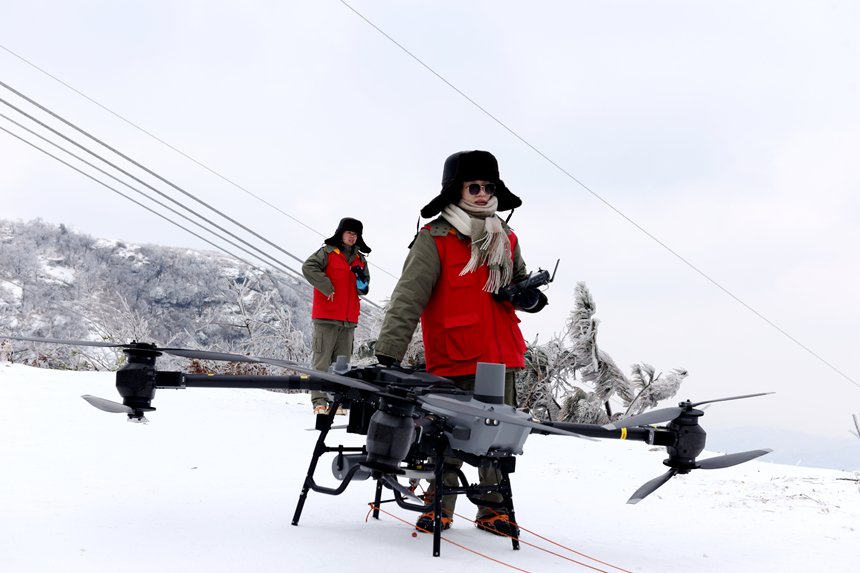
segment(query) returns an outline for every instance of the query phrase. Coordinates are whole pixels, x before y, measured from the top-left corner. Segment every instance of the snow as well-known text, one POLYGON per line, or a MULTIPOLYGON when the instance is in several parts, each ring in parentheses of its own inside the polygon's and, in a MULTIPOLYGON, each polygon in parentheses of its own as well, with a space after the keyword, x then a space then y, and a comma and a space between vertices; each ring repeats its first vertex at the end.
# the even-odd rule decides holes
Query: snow
MULTIPOLYGON (((89 393, 116 401, 112 373, 48 371, 0 362, 0 461, 0 563, 3 571, 169 572, 176 571, 321 571, 333 568, 384 573, 429 565, 447 571, 504 571, 510 568, 443 541, 441 558, 431 557, 431 536, 413 534, 411 526, 383 513, 381 520, 366 519, 374 482, 353 482, 341 497, 310 493, 298 528, 290 525, 316 435, 307 395, 252 391, 195 389, 158 392, 148 425, 126 423, 123 416, 99 412, 79 397, 89 393)), ((512 551, 509 541, 478 531, 465 520, 475 514, 467 501, 460 499, 453 528, 442 537, 491 558, 529 572, 594 570, 525 544, 530 543, 603 571, 681 572, 846 571, 855 569, 860 525, 860 473, 777 465, 758 460, 724 470, 702 470, 676 477, 636 506, 624 502, 643 483, 664 472, 665 452, 640 443, 587 441, 548 436, 530 436, 512 477, 518 521, 525 529, 521 551, 512 551), (607 564, 596 562, 541 539, 538 535, 607 564)), ((329 459, 322 459, 316 475, 319 484, 334 485, 329 459)), ((384 509, 411 523, 417 516, 388 503, 384 509)), ((349 446, 361 443, 362 437, 338 434, 349 446)))

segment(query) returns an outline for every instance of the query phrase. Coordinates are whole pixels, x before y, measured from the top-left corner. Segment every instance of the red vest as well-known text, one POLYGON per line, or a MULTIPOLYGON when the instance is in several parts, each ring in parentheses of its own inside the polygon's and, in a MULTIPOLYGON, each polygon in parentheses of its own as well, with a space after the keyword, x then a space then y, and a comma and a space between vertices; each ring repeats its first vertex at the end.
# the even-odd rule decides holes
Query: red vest
MULTIPOLYGON (((488 279, 488 266, 483 265, 475 271, 459 276, 471 257, 471 242, 459 239, 453 231, 445 236, 434 237, 441 262, 441 273, 421 318, 427 370, 433 374, 443 376, 475 375, 478 362, 503 363, 509 368, 523 368, 526 345, 518 325, 519 321, 511 303, 494 301, 491 293, 482 290, 488 279)), ((511 258, 517 237, 512 232, 508 235, 511 246, 511 258)))
POLYGON ((358 296, 355 275, 350 271, 351 266, 357 266, 364 268, 365 264, 357 254, 354 258, 352 265, 350 265, 345 256, 339 249, 335 249, 328 254, 328 261, 324 273, 331 281, 335 291, 334 301, 329 301, 321 291, 314 289, 313 297, 312 318, 331 319, 357 323, 360 313, 360 300, 358 296))

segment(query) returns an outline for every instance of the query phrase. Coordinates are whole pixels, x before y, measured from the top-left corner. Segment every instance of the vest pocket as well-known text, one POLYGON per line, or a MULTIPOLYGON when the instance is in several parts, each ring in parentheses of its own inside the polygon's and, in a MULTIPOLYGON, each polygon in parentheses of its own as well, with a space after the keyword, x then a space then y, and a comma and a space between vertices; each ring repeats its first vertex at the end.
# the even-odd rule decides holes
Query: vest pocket
POLYGON ((481 336, 478 313, 453 317, 446 317, 444 321, 445 331, 446 353, 451 360, 460 361, 474 360, 483 354, 483 343, 481 336))

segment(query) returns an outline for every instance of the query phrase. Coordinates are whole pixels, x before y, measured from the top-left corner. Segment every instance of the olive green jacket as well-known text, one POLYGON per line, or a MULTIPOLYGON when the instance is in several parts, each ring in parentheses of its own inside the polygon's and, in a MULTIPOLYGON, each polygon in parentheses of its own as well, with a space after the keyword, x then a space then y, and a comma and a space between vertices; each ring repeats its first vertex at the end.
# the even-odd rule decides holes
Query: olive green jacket
MULTIPOLYGON (((439 217, 431 222, 428 229, 422 228, 416 236, 405 261, 400 278, 392 294, 387 312, 374 350, 377 355, 387 356, 399 361, 403 358, 416 327, 434 289, 441 272, 441 262, 434 237, 455 233, 461 241, 470 241, 469 237, 459 235, 445 218, 439 217)), ((513 283, 527 278, 528 273, 521 255, 519 238, 518 236, 513 252, 513 283)), ((509 226, 501 222, 506 233, 510 232, 509 226)))

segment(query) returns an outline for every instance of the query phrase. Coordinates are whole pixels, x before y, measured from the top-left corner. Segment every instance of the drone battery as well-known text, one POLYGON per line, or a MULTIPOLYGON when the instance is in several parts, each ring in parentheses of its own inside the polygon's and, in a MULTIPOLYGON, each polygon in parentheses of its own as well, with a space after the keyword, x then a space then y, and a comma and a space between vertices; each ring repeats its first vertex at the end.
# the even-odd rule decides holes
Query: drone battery
MULTIPOLYGON (((337 480, 343 481, 348 473, 353 467, 358 466, 366 460, 366 454, 346 454, 336 456, 332 462, 332 473, 337 480)), ((369 478, 371 474, 370 470, 363 468, 359 468, 355 473, 351 480, 363 481, 369 478)))
POLYGON ((506 368, 504 364, 479 362, 477 365, 474 392, 474 397, 482 402, 490 404, 504 404, 505 376, 505 372, 506 368))

